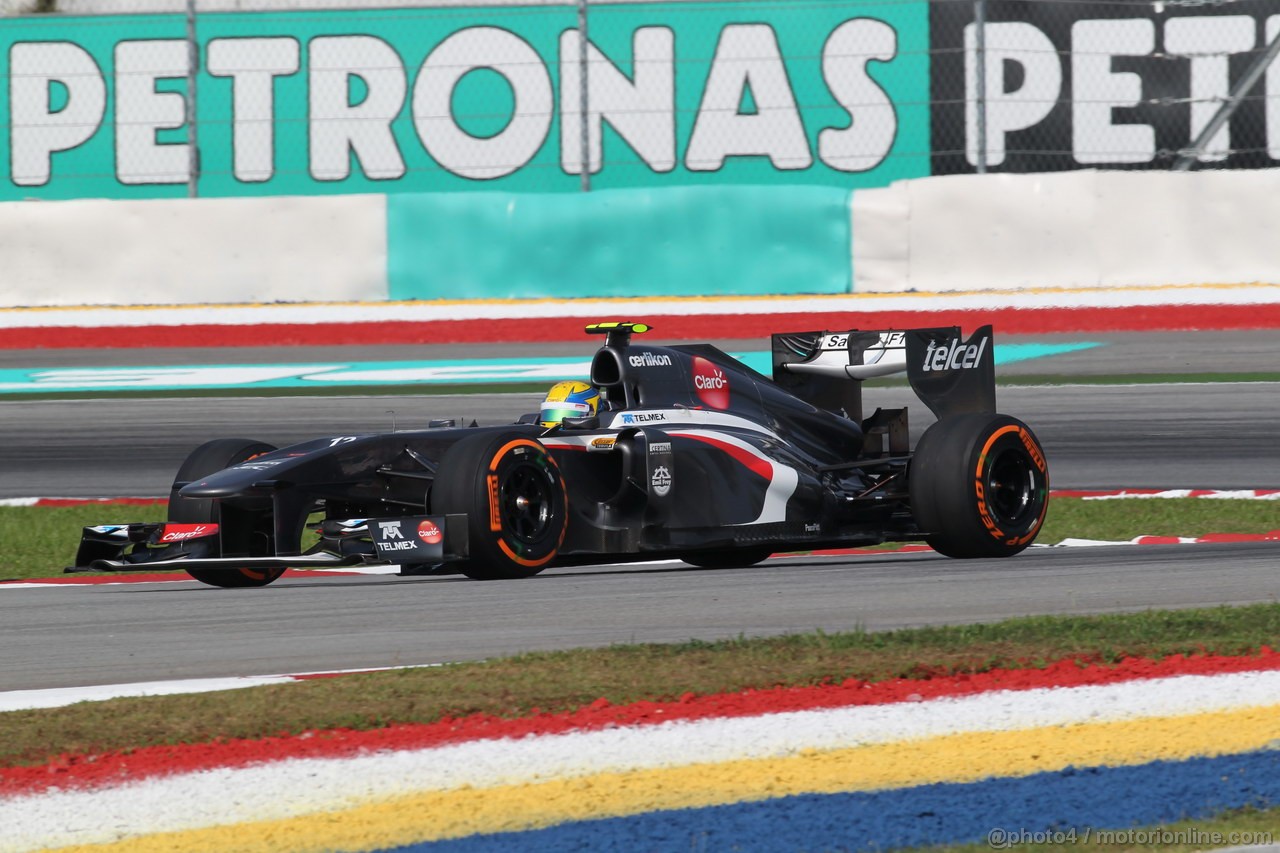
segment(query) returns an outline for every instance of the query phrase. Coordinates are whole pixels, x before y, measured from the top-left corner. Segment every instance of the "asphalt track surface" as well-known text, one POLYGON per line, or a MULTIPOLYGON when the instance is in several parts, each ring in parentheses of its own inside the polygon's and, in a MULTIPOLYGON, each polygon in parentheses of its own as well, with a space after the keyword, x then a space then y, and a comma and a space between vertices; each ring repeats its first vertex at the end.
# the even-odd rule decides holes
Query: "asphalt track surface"
MULTIPOLYGON (((261 590, 219 590, 190 582, 0 590, 0 691, 172 679, 347 669, 474 659, 528 650, 635 642, 978 622, 1026 614, 1102 612, 1278 600, 1280 589, 1274 544, 1253 544, 1034 549, 1010 560, 952 561, 933 554, 776 558, 752 569, 712 571, 671 563, 555 569, 525 581, 480 583, 457 577, 337 576, 287 579, 261 590)), ((163 494, 188 449, 209 438, 242 435, 281 444, 311 436, 387 429, 393 417, 402 429, 438 417, 475 417, 482 423, 502 423, 537 405, 537 395, 470 395, 446 397, 0 401, 0 496, 163 494)), ((1280 383, 1001 387, 999 408, 1028 420, 1046 445, 1054 486, 1061 488, 1183 487, 1266 488, 1280 481, 1280 383)), ((1135 336, 1114 340, 1106 353, 1094 350, 1007 369, 1003 375, 1054 371, 1090 373, 1273 370, 1274 334, 1135 336)), ((886 389, 867 392, 868 405, 902 405, 912 400, 905 390, 886 389)), ((156 363, 100 353, 92 362, 62 350, 59 364, 156 363)), ((440 357, 439 353, 390 354, 380 347, 357 358, 440 357)), ((47 353, 24 353, 22 365, 55 365, 47 353)), ((315 354, 276 349, 273 360, 303 361, 315 354)), ((219 351, 216 362, 250 361, 249 354, 219 351)), ((915 404, 913 432, 928 425, 927 411, 915 404)), ((161 361, 200 360, 194 352, 170 352, 161 361)), ((577 348, 542 349, 539 354, 572 354, 577 348)), ((450 351, 456 357, 510 353, 450 351)), ((68 531, 69 554, 77 531, 68 531)))
MULTIPOLYGON (((208 439, 233 436, 260 440, 281 446, 314 437, 421 427, 437 417, 490 424, 511 423, 522 413, 537 410, 538 394, 471 394, 452 396, 112 399, 1 402, 0 498, 32 496, 167 496, 175 472, 189 451, 208 439)), ((1058 488, 1269 488, 1280 479, 1280 382, 1163 385, 1002 387, 998 393, 1000 409, 1029 423, 1043 442, 1049 460, 1052 484, 1058 488)), ((864 396, 867 412, 875 406, 910 406, 913 432, 918 435, 931 421, 931 414, 904 388, 868 389, 864 396)))
POLYGON ((1275 600, 1280 592, 1274 544, 1034 548, 1013 559, 958 561, 927 553, 846 557, 787 557, 739 570, 700 570, 677 562, 551 570, 527 580, 483 583, 452 576, 424 577, 370 576, 285 579, 259 590, 220 590, 193 582, 0 590, 0 682, 7 691, 173 679, 315 671, 477 659, 515 652, 646 641, 730 638, 823 629, 829 631, 980 622, 1024 614, 1087 613, 1275 600))

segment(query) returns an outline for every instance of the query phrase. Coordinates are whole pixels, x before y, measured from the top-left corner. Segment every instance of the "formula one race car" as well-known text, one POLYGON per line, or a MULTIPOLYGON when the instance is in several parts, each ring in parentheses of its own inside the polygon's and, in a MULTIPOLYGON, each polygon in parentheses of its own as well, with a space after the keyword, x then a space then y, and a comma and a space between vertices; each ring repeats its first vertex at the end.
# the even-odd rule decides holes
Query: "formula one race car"
POLYGON ((457 427, 451 421, 420 430, 325 437, 281 449, 249 439, 217 439, 197 448, 176 473, 167 522, 85 527, 75 565, 78 569, 181 568, 214 587, 247 587, 268 585, 291 567, 331 567, 369 563, 400 564, 408 572, 455 570, 477 579, 521 578, 553 566, 677 557, 698 567, 745 567, 780 552, 924 539, 939 553, 958 558, 1011 556, 1031 544, 1044 522, 1049 484, 1045 455, 1030 428, 1013 417, 996 414, 992 333, 988 325, 963 340, 959 328, 773 334, 772 380, 710 345, 648 346, 631 339, 649 327, 638 323, 599 323, 586 329, 606 336, 590 365, 590 381, 602 398, 598 413, 543 428, 532 415, 513 425, 457 427), (938 418, 911 451, 906 408, 862 412, 862 380, 905 370, 913 391, 938 418))

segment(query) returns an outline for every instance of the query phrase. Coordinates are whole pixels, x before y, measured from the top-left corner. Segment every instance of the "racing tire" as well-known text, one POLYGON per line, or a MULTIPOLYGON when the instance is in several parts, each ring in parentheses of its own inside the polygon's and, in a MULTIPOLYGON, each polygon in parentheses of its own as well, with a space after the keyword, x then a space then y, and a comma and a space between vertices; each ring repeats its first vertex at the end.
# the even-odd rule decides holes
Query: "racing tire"
POLYGON ((692 552, 680 555, 679 559, 695 567, 710 569, 723 569, 746 568, 757 564, 772 556, 773 550, 766 547, 757 547, 714 551, 692 552))
MULTIPOLYGON (((208 475, 277 449, 273 445, 245 439, 216 439, 197 447, 182 464, 175 478, 175 483, 184 483, 196 481, 208 475)), ((186 569, 193 578, 208 585, 227 588, 265 587, 284 574, 285 568, 255 568, 245 567, 233 569, 186 569)), ((169 503, 169 521, 180 523, 222 523, 219 503, 211 499, 194 499, 180 497, 176 486, 171 492, 169 503)), ((229 533, 223 529, 219 531, 219 541, 229 533)))
POLYGON ((497 433, 488 432, 467 436, 448 449, 441 460, 428 498, 433 515, 465 514, 467 518, 469 558, 455 567, 469 578, 481 580, 514 579, 533 576, 548 566, 557 557, 567 529, 568 513, 567 493, 560 471, 545 447, 525 432, 510 431, 497 433))
POLYGON ((919 442, 910 463, 908 479, 913 515, 928 544, 938 553, 955 558, 1009 557, 1022 551, 1036 538, 1044 522, 1048 505, 1049 477, 1043 449, 1031 429, 1014 417, 996 414, 967 414, 944 418, 930 427, 919 442))

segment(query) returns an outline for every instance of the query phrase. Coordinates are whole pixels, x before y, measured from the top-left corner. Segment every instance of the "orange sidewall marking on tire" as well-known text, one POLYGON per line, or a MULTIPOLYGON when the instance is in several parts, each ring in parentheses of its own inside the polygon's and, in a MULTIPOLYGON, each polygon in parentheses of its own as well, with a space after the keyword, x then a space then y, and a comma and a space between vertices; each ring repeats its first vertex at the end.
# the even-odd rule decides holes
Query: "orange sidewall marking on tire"
MULTIPOLYGON (((1047 498, 1048 486, 1048 480, 1047 463, 1044 457, 1043 452, 1026 428, 1019 428, 1019 436, 1032 458, 1034 463, 1045 478, 1045 489, 1047 498)), ((1047 514, 1048 500, 1046 499, 1043 503, 1039 516, 1028 534, 1016 540, 1013 545, 1022 545, 1031 542, 1037 535, 1047 514)))
MULTIPOLYGON (((975 491, 979 502, 979 514, 985 528, 995 539, 1006 539, 1006 534, 995 522, 988 509, 982 479, 982 474, 987 454, 996 440, 1009 432, 1017 432, 1021 441, 1038 469, 1047 478, 1047 466, 1042 453, 1025 428, 1015 425, 1008 425, 998 430, 989 437, 980 453, 974 476, 975 491)), ((1007 545, 1021 545, 1033 540, 1038 533, 1047 512, 1048 501, 1045 501, 1037 520, 1027 535, 1019 538, 1006 540, 1007 545)))
POLYGON ((985 443, 979 455, 974 475, 974 484, 980 519, 987 531, 994 539, 1004 540, 1008 537, 992 517, 989 510, 982 480, 982 476, 986 458, 992 446, 1000 437, 1011 432, 1017 432, 1021 429, 1015 425, 1007 425, 994 432, 985 443))
MULTIPOLYGON (((488 481, 490 516, 490 529, 494 532, 501 532, 501 525, 498 500, 497 478, 495 473, 498 465, 504 455, 513 448, 521 446, 530 447, 539 452, 558 473, 558 466, 542 445, 529 439, 520 438, 510 441, 501 447, 492 458, 488 467, 488 481)), ((554 559, 567 531, 568 502, 566 493, 564 497, 564 505, 565 521, 555 548, 546 556, 537 560, 530 560, 516 554, 504 539, 498 538, 498 545, 507 557, 517 564, 531 568, 542 566, 554 559)))
POLYGON ((498 491, 498 480, 496 474, 488 474, 486 478, 488 499, 489 515, 489 527, 491 532, 500 532, 501 528, 500 509, 498 491))
POLYGON ((528 567, 536 567, 543 566, 554 558, 558 552, 554 548, 548 555, 538 560, 531 560, 518 556, 503 539, 499 539, 498 544, 500 548, 508 558, 520 565, 528 567))
POLYGON ((243 576, 251 579, 261 581, 266 579, 266 574, 260 571, 246 568, 238 569, 243 576))
POLYGON ((535 442, 528 439, 520 438, 506 443, 495 453, 487 467, 489 473, 486 479, 488 492, 489 517, 489 527, 491 532, 500 532, 502 528, 501 524, 497 477, 496 474, 497 468, 503 456, 514 447, 527 446, 540 450, 542 446, 535 442))
POLYGON ((529 439, 522 438, 510 441, 501 447, 493 457, 490 462, 488 468, 489 473, 496 472, 497 466, 501 459, 510 449, 520 446, 527 446, 539 451, 543 451, 543 446, 529 439))
POLYGON ((1019 436, 1037 468, 1043 474, 1047 474, 1047 464, 1044 458, 1042 451, 1026 429, 1018 428, 1019 436))

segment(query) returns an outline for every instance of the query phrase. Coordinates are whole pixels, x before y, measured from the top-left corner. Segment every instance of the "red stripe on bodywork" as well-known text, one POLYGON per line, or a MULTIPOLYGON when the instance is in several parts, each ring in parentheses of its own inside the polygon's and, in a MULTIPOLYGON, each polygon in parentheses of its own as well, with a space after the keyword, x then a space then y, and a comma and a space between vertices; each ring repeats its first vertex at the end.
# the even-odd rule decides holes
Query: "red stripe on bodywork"
POLYGON ((669 431, 670 435, 691 439, 715 447, 728 455, 749 469, 755 474, 771 482, 773 477, 773 467, 770 462, 730 443, 702 434, 677 431, 669 431))

